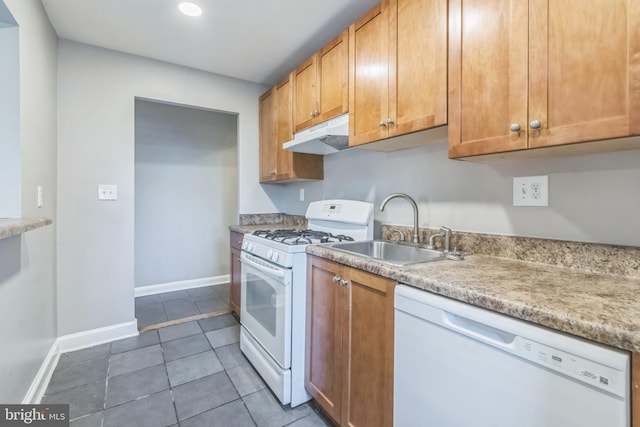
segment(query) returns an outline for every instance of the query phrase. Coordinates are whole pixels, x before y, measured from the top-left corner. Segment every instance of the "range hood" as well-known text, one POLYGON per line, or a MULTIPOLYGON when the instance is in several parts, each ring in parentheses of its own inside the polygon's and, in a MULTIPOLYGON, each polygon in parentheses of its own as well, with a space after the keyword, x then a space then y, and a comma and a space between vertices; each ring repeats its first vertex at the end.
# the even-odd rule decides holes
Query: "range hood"
POLYGON ((304 130, 295 134, 293 140, 283 144, 283 148, 290 151, 303 153, 324 155, 331 154, 350 148, 348 145, 348 113, 342 115, 304 130))

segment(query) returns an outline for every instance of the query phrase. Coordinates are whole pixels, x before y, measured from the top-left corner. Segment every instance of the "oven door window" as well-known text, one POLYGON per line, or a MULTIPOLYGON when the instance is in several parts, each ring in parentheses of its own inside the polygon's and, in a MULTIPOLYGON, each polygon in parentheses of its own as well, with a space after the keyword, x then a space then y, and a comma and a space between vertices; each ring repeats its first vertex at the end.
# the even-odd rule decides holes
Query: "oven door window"
POLYGON ((268 281, 258 275, 248 272, 246 277, 247 289, 245 296, 247 313, 253 318, 275 339, 276 333, 278 310, 282 310, 283 298, 278 298, 277 289, 271 286, 268 281))
POLYGON ((288 369, 290 365, 291 323, 291 270, 278 268, 277 277, 265 271, 264 265, 256 265, 244 255, 242 259, 241 290, 241 324, 261 345, 283 369, 288 369))

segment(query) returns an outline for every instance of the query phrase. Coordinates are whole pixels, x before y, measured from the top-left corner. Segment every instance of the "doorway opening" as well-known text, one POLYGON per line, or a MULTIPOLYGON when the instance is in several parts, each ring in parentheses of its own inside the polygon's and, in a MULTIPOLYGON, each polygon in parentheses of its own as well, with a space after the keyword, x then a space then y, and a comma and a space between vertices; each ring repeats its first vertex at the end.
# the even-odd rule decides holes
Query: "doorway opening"
POLYGON ((134 265, 135 307, 139 330, 147 330, 229 313, 229 225, 236 221, 238 200, 237 140, 238 114, 137 98, 135 102, 135 176, 134 265))

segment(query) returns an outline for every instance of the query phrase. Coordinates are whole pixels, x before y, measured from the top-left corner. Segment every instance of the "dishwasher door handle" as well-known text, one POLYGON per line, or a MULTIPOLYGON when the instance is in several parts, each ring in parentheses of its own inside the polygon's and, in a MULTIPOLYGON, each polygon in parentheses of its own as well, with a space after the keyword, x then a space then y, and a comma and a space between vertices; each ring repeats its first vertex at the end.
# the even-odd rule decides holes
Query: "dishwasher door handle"
POLYGON ((507 349, 513 349, 515 343, 516 335, 510 333, 476 321, 447 312, 442 310, 443 316, 443 324, 450 329, 491 345, 507 349))

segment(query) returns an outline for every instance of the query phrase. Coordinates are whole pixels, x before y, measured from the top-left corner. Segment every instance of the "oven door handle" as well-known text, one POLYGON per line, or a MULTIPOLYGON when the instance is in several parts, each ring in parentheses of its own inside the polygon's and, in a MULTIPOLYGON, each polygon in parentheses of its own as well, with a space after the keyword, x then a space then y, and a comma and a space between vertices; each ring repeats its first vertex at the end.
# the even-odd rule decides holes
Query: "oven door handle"
POLYGON ((241 262, 246 264, 266 274, 275 278, 285 278, 285 271, 278 269, 272 268, 261 264, 255 261, 255 258, 243 252, 241 255, 241 262))

